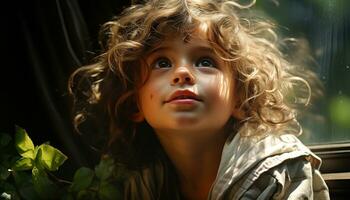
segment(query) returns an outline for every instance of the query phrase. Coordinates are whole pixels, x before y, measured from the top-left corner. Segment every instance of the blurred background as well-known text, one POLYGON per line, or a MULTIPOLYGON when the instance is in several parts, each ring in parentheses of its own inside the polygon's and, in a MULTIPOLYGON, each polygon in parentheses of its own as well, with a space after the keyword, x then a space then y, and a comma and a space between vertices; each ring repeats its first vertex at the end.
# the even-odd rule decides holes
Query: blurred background
POLYGON ((301 123, 304 128, 304 132, 301 138, 306 144, 313 145, 329 143, 345 143, 350 141, 350 14, 349 10, 350 6, 350 1, 344 0, 285 0, 281 1, 273 0, 257 0, 257 10, 269 16, 279 25, 281 34, 287 37, 292 37, 304 39, 308 42, 311 54, 315 60, 314 70, 321 81, 323 89, 323 95, 313 101, 311 105, 311 109, 309 113, 302 113, 301 123))
MULTIPOLYGON (((2 52, 0 106, 1 110, 1 126, 0 131, 13 134, 15 124, 24 127, 37 145, 47 141, 62 150, 70 158, 65 166, 69 168, 84 165, 93 165, 96 159, 93 151, 89 148, 87 143, 94 138, 82 139, 73 129, 71 121, 71 99, 67 92, 67 81, 70 74, 78 67, 85 64, 99 52, 99 47, 97 41, 97 32, 102 24, 120 12, 125 6, 130 5, 130 1, 110 0, 99 1, 89 0, 33 0, 29 1, 11 1, 8 6, 1 6, 1 42, 2 52)), ((302 117, 302 123, 305 131, 301 138, 305 143, 311 145, 334 144, 346 144, 350 142, 350 11, 350 0, 257 0, 256 12, 260 12, 261 16, 268 15, 272 21, 276 22, 282 35, 289 37, 302 38, 308 41, 311 53, 315 60, 315 71, 322 83, 324 90, 324 95, 312 104, 310 112, 302 117)))

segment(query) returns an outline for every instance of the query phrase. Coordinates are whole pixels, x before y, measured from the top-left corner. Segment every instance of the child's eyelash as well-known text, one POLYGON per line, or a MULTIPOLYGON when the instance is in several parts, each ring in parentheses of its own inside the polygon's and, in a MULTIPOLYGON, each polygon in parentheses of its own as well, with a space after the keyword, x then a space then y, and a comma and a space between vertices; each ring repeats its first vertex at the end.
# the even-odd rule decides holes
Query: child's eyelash
MULTIPOLYGON (((194 60, 194 62, 193 62, 195 67, 200 67, 215 68, 217 67, 217 63, 215 59, 214 59, 209 56, 202 56, 204 57, 199 57, 199 58, 194 60)), ((155 59, 154 60, 151 64, 152 67, 155 68, 161 69, 162 68, 169 68, 173 67, 173 63, 172 62, 169 58, 165 57, 159 57, 155 59)))
POLYGON ((168 68, 172 67, 172 63, 171 63, 170 59, 169 59, 165 57, 160 57, 154 60, 152 65, 154 69, 155 68, 168 68))
POLYGON ((197 60, 195 64, 198 67, 216 67, 217 65, 216 60, 210 57, 206 56, 205 57, 201 57, 198 59, 197 60))

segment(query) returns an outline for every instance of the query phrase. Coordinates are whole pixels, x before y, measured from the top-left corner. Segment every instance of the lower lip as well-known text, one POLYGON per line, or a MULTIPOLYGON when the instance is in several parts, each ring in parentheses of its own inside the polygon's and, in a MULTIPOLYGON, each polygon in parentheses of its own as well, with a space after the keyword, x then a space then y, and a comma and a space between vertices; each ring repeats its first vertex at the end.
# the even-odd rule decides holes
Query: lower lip
POLYGON ((197 100, 191 99, 177 99, 173 100, 167 103, 174 104, 188 104, 186 105, 190 104, 193 104, 197 102, 197 100))

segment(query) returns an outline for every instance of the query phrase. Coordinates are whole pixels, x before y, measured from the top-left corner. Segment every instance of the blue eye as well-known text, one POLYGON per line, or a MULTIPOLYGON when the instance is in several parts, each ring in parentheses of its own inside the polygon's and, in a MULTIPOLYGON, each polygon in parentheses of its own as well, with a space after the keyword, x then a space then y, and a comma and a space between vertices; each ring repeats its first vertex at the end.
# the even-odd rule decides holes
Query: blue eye
POLYGON ((157 59, 154 63, 154 67, 157 68, 168 68, 172 67, 171 61, 167 58, 161 58, 157 59))
POLYGON ((210 58, 206 57, 205 57, 198 59, 198 61, 196 62, 196 66, 199 67, 216 67, 215 64, 214 60, 210 58))

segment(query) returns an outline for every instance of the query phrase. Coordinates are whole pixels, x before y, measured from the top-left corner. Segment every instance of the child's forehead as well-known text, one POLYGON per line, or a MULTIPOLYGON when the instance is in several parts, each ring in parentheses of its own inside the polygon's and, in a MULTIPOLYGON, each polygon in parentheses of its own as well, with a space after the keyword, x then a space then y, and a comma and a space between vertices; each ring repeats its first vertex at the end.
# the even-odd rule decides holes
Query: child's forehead
POLYGON ((210 48, 212 48, 212 46, 208 37, 207 30, 204 29, 200 27, 197 27, 197 28, 189 30, 183 30, 179 31, 169 32, 163 36, 161 40, 151 46, 150 50, 152 51, 154 49, 164 46, 169 46, 173 45, 174 41, 178 41, 181 42, 181 41, 186 44, 195 44, 199 46, 210 48))

